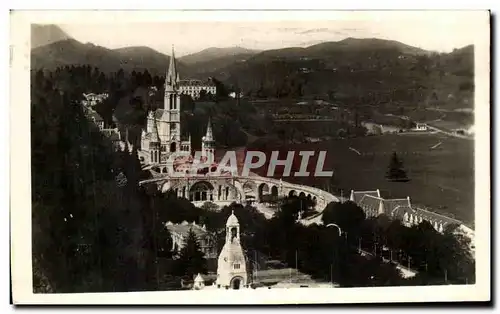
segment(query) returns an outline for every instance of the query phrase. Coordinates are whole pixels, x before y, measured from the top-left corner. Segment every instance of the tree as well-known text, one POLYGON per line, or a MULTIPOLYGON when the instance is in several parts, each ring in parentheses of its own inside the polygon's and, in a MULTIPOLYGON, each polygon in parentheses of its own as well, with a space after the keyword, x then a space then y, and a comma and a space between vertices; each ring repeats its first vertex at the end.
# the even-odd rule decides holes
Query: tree
POLYGON ((202 89, 199 94, 198 101, 208 101, 209 99, 209 93, 204 89, 202 89))
POLYGON ((349 201, 343 203, 339 202, 333 202, 329 203, 323 212, 322 219, 325 226, 332 223, 336 224, 340 227, 343 232, 347 232, 352 235, 359 234, 360 227, 366 216, 363 210, 353 202, 349 201))
POLYGON ((184 245, 180 251, 178 260, 176 260, 176 266, 177 274, 183 276, 188 276, 191 278, 195 275, 199 273, 206 273, 207 269, 206 259, 204 257, 204 253, 201 251, 199 243, 196 235, 192 229, 190 229, 185 241, 184 245))
POLYGON ((162 223, 157 220, 155 225, 153 234, 154 238, 154 242, 156 245, 156 255, 160 257, 171 257, 172 253, 171 251, 172 245, 172 240, 171 235, 169 231, 162 223))
POLYGON ((409 179, 407 175, 405 170, 404 170, 402 161, 399 159, 396 152, 393 152, 389 165, 388 170, 386 173, 386 177, 389 181, 400 182, 405 182, 409 181, 409 179))
MULTIPOLYGON (((223 100, 228 98, 229 91, 228 90, 224 84, 220 81, 214 78, 211 78, 212 82, 215 84, 216 88, 216 93, 215 98, 216 102, 220 100, 223 100)), ((237 88, 235 90, 237 94, 239 91, 239 89, 237 88)))

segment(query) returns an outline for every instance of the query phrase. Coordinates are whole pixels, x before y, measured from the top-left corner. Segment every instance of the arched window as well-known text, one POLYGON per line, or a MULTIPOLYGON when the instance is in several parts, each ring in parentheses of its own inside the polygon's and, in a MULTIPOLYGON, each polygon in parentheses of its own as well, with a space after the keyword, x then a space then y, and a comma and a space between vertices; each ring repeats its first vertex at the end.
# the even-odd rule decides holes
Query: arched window
POLYGON ((232 243, 234 239, 237 238, 237 230, 234 226, 232 229, 231 227, 231 241, 232 243))
POLYGON ((190 192, 190 200, 193 201, 202 201, 213 200, 212 196, 213 192, 213 187, 210 183, 206 182, 197 182, 191 187, 190 192))

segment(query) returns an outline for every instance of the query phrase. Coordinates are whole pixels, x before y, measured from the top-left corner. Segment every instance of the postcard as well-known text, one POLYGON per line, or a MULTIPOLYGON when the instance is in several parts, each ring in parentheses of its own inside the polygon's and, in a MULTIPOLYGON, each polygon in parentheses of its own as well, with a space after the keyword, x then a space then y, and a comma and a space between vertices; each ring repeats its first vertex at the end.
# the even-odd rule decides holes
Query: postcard
POLYGON ((490 301, 490 291, 490 14, 486 11, 34 11, 11 12, 11 259, 13 300, 15 304, 297 304, 490 301))

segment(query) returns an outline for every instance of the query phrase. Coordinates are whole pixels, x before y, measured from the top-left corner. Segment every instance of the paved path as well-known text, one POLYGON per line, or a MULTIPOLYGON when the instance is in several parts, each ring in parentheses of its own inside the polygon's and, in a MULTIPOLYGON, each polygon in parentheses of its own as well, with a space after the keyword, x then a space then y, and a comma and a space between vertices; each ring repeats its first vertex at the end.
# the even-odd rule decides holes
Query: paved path
MULTIPOLYGON (((404 278, 407 278, 414 277, 418 272, 402 265, 396 262, 392 261, 396 266, 397 269, 400 270, 404 278)), ((363 256, 369 256, 370 258, 375 257, 372 253, 358 248, 358 253, 363 256)), ((390 260, 383 257, 382 256, 382 260, 384 263, 388 263, 392 262, 390 260)))
POLYGON ((428 125, 428 128, 439 133, 446 134, 446 135, 458 138, 470 140, 474 140, 474 137, 472 136, 462 135, 447 131, 436 127, 431 125, 428 125))
POLYGON ((273 122, 330 122, 337 121, 336 119, 274 119, 273 122))

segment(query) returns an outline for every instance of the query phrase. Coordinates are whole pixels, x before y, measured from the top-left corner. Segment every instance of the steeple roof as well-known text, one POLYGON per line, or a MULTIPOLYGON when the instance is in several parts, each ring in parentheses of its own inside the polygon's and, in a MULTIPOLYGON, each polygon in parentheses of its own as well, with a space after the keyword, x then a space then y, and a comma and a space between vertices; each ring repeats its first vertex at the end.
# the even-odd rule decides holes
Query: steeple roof
POLYGON ((211 119, 209 116, 208 121, 207 130, 205 135, 203 139, 207 142, 212 142, 214 141, 212 127, 211 123, 211 119))
POLYGON ((170 62, 169 67, 167 71, 165 85, 166 90, 173 90, 178 83, 179 81, 179 73, 177 72, 175 56, 174 49, 173 45, 172 47, 172 54, 170 58, 170 62))
POLYGON ((199 272, 194 280, 195 283, 203 283, 204 281, 204 280, 201 274, 199 272))

